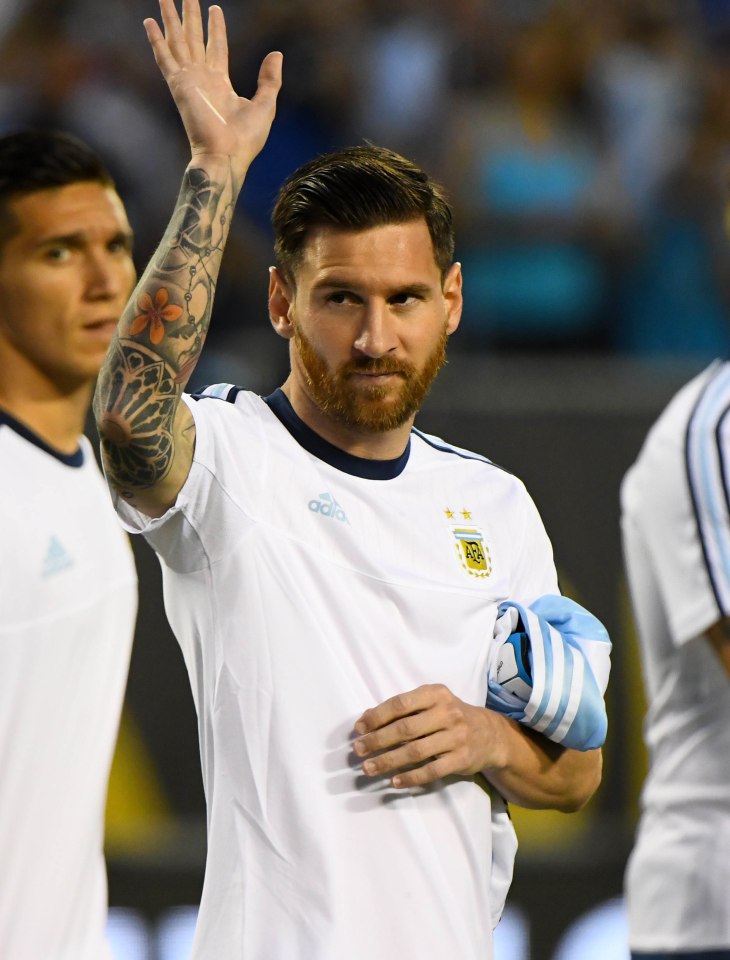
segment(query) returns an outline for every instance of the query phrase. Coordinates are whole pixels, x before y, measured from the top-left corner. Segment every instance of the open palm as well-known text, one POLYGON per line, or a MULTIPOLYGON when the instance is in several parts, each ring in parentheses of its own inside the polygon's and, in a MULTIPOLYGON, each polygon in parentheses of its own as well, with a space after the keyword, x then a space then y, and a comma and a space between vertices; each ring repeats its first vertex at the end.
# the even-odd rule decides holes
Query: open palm
POLYGON ((159 0, 164 33, 154 19, 146 19, 144 25, 158 65, 168 85, 181 117, 195 158, 203 155, 230 157, 233 165, 244 173, 266 141, 274 117, 277 93, 281 85, 282 55, 277 52, 269 53, 262 62, 255 94, 249 99, 237 95, 230 82, 228 66, 228 48, 224 15, 220 7, 212 6, 209 11, 207 44, 204 35, 199 0, 183 0, 183 16, 179 17, 173 0, 159 0))

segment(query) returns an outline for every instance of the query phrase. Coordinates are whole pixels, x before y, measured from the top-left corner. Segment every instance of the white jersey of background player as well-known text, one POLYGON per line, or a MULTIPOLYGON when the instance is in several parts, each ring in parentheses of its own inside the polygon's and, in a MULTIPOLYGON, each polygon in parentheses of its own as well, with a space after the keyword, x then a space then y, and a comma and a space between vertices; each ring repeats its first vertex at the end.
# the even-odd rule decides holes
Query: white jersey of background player
POLYGON ((410 162, 378 148, 356 148, 315 162, 306 190, 296 176, 280 194, 277 251, 280 267, 271 271, 269 307, 275 330, 290 342, 291 375, 268 403, 249 394, 180 402, 210 321, 212 294, 235 201, 249 164, 267 139, 280 81, 281 55, 268 54, 253 99, 238 98, 229 86, 223 12, 211 7, 207 48, 197 0, 185 0, 182 24, 170 0, 161 0, 165 37, 154 21, 146 21, 149 38, 187 129, 193 153, 170 228, 127 309, 99 380, 95 403, 107 473, 129 525, 146 532, 163 559, 167 613, 184 650, 199 712, 210 846, 195 958, 247 957, 251 960, 422 956, 483 960, 491 955, 492 793, 533 805, 576 809, 594 792, 600 773, 600 754, 560 748, 485 707, 490 650, 500 601, 513 589, 526 591, 525 602, 557 588, 550 547, 534 507, 518 481, 481 459, 412 433, 413 420, 461 316, 461 270, 454 262, 450 212, 438 188, 410 162), (299 208, 297 197, 327 217, 298 229, 280 222, 299 208))
POLYGON ((105 934, 107 900, 103 840, 106 788, 126 682, 136 609, 136 575, 128 539, 120 528, 89 442, 81 435, 95 377, 134 277, 129 228, 121 202, 97 157, 83 145, 60 134, 28 132, 0 138, 0 565, 0 865, 0 956, 5 960, 99 960, 108 956, 105 934))
POLYGON ((684 956, 689 952, 710 951, 713 957, 730 957, 730 637, 726 624, 730 611, 730 422, 730 363, 715 363, 678 392, 651 430, 622 487, 622 527, 627 572, 638 627, 648 705, 644 729, 651 763, 643 791, 641 819, 626 876, 631 951, 684 956))

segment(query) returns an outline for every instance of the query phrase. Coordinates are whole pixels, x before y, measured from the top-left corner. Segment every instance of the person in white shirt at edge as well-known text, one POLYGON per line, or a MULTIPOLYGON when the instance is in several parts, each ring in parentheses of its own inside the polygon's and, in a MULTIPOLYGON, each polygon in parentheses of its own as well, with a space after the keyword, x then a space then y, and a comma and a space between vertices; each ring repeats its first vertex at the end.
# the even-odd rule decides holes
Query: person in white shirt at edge
POLYGON ((208 811, 208 854, 193 957, 316 960, 412 957, 487 960, 511 875, 516 844, 505 801, 572 812, 585 804, 600 783, 609 641, 598 620, 560 596, 551 548, 534 505, 519 481, 486 459, 415 430, 414 418, 461 317, 461 271, 453 256, 451 213, 440 188, 412 163, 383 148, 362 145, 311 161, 283 186, 274 214, 277 266, 270 269, 269 310, 275 331, 290 342, 291 371, 284 385, 265 399, 231 385, 214 385, 195 398, 182 393, 203 346, 225 240, 247 169, 267 139, 281 82, 282 54, 266 55, 252 99, 240 98, 230 86, 224 14, 211 6, 206 41, 198 0, 185 0, 181 19, 171 0, 160 0, 163 26, 145 20, 146 32, 187 131, 193 153, 170 225, 124 314, 100 377, 94 404, 107 476, 126 528, 144 534, 162 564, 166 610, 186 661, 199 719, 201 756, 208 811), (524 688, 502 687, 505 643, 523 660, 524 688))
POLYGON ((108 172, 94 152, 76 139, 56 131, 22 130, 0 138, 0 454, 2 494, 0 501, 0 803, 0 957, 7 960, 100 960, 111 956, 106 941, 107 890, 103 846, 107 782, 122 708, 137 608, 136 574, 128 536, 121 529, 89 441, 82 435, 96 377, 136 277, 131 254, 132 235, 124 208, 108 172))
POLYGON ((654 424, 622 485, 622 534, 628 580, 637 623, 647 704, 644 733, 649 752, 649 768, 641 798, 641 815, 625 878, 631 957, 653 959, 678 957, 684 960, 730 960, 730 495, 726 462, 730 442, 727 412, 730 407, 730 362, 718 360, 680 389, 654 424))

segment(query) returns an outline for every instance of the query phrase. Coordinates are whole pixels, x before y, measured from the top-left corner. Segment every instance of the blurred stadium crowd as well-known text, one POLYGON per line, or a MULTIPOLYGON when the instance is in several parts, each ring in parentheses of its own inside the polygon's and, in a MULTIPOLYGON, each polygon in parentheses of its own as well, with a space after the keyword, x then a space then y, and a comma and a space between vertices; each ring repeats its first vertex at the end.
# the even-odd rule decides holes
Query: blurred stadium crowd
MULTIPOLYGON (((457 211, 458 256, 465 268, 466 311, 458 342, 469 349, 578 351, 706 359, 727 352, 730 341, 730 250, 723 223, 730 141, 730 0, 296 0, 227 0, 232 72, 239 93, 251 92, 261 55, 272 48, 285 52, 285 84, 271 138, 251 170, 227 258, 204 377, 235 378, 256 389, 272 386, 265 353, 278 347, 265 328, 265 269, 271 258, 268 217, 274 191, 286 173, 317 152, 368 138, 410 155, 445 184, 457 211), (256 370, 240 366, 244 350, 255 339, 256 370)), ((95 146, 113 169, 136 231, 138 261, 144 263, 164 226, 186 157, 186 142, 143 35, 142 19, 158 13, 154 0, 4 0, 0 6, 0 133, 31 123, 68 128, 95 146)))

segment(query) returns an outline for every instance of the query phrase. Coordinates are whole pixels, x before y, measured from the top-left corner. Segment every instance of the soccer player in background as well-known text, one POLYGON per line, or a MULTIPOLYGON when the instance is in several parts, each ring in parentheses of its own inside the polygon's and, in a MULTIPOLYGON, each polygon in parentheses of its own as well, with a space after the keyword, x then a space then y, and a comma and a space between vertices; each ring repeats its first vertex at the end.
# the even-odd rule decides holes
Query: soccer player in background
POLYGON ((649 751, 649 770, 642 792, 640 821, 625 877, 631 957, 647 960, 676 957, 685 960, 730 960, 730 491, 727 459, 730 452, 730 363, 717 361, 681 389, 652 427, 636 461, 626 475, 621 490, 623 543, 627 574, 638 630, 648 708, 644 733, 649 751))
POLYGON ((55 132, 25 131, 0 138, 0 532, 0 862, 0 957, 7 960, 99 960, 110 956, 105 940, 107 894, 103 842, 106 789, 126 684, 137 602, 136 572, 128 539, 120 528, 90 444, 82 434, 96 376, 134 279, 130 226, 110 176, 92 150, 74 138, 55 132))
POLYGON ((205 389, 198 400, 182 393, 203 347, 226 236, 248 167, 267 140, 281 79, 281 54, 266 56, 251 100, 231 89, 223 12, 211 6, 206 44, 198 0, 184 0, 182 21, 171 0, 160 0, 164 29, 146 20, 148 37, 188 133, 192 154, 170 226, 124 313, 100 376, 94 404, 108 479, 127 529, 144 534, 162 561, 167 614, 184 653, 197 709, 208 812, 208 860, 193 953, 196 960, 341 960, 401 958, 487 960, 511 875, 516 843, 504 801, 575 811, 588 800, 600 781, 609 642, 596 618, 559 596, 552 549, 535 507, 520 481, 483 458, 416 431, 412 423, 461 318, 461 269, 453 260, 452 214, 440 188, 410 161, 379 147, 355 147, 312 160, 283 185, 274 212, 277 265, 270 270, 269 311, 274 330, 289 343, 291 370, 285 384, 265 399, 227 384, 205 389), (529 640, 524 700, 505 687, 490 710, 484 704, 505 677, 502 642, 521 655, 515 636, 529 640))

